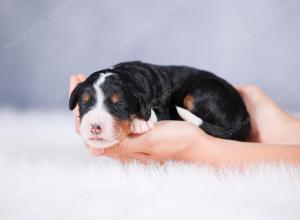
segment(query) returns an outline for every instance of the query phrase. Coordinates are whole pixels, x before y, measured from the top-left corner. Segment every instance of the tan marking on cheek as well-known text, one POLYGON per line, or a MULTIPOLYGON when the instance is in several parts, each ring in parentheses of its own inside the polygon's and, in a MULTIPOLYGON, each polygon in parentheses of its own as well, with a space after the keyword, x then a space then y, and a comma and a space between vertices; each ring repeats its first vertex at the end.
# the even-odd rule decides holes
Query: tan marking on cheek
POLYGON ((194 107, 194 97, 191 95, 187 95, 184 99, 183 103, 185 108, 190 111, 193 111, 194 107))
POLYGON ((127 120, 122 121, 120 120, 116 120, 114 126, 114 127, 117 132, 117 137, 119 141, 123 140, 126 137, 131 133, 130 128, 130 122, 127 120))
POLYGON ((120 96, 117 94, 113 94, 111 97, 111 99, 112 103, 116 103, 120 100, 120 96))

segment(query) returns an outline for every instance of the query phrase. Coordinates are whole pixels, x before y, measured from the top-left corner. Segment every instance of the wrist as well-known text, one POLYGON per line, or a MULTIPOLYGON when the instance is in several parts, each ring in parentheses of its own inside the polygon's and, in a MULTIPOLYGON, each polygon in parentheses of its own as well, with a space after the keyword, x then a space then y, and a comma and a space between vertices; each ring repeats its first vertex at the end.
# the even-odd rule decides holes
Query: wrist
POLYGON ((195 162, 213 165, 215 164, 217 152, 218 152, 218 148, 216 148, 217 138, 210 136, 206 134, 203 134, 203 131, 199 131, 199 134, 189 141, 189 145, 186 147, 185 156, 185 160, 189 161, 190 162, 195 162))

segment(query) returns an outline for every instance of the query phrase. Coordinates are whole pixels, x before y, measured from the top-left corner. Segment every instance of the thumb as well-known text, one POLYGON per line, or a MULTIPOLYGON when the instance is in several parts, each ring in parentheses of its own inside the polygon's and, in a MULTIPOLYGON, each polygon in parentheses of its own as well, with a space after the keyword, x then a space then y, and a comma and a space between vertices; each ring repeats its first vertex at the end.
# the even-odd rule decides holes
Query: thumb
POLYGON ((87 145, 86 145, 90 153, 94 156, 99 156, 103 155, 104 151, 104 149, 95 148, 91 146, 87 145))
POLYGON ((143 135, 131 135, 126 137, 121 141, 121 142, 111 147, 107 148, 105 148, 103 153, 106 155, 110 156, 111 155, 117 155, 127 153, 125 154, 132 153, 142 152, 144 151, 144 147, 141 146, 145 146, 143 135))

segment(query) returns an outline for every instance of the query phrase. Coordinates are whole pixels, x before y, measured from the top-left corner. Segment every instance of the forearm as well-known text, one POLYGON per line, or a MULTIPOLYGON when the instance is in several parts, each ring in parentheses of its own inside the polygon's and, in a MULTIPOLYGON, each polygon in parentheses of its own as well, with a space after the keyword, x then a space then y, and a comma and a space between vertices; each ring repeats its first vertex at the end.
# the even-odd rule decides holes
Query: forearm
POLYGON ((217 167, 221 165, 227 165, 231 166, 244 167, 248 165, 253 165, 257 164, 261 162, 286 162, 297 165, 300 165, 300 145, 272 144, 267 144, 251 143, 234 141, 230 140, 226 140, 215 138, 210 138, 204 141, 202 139, 199 143, 202 145, 194 148, 194 153, 189 154, 189 159, 193 161, 197 161, 207 163, 213 166, 217 167), (205 152, 202 151, 203 147, 206 148, 205 152))

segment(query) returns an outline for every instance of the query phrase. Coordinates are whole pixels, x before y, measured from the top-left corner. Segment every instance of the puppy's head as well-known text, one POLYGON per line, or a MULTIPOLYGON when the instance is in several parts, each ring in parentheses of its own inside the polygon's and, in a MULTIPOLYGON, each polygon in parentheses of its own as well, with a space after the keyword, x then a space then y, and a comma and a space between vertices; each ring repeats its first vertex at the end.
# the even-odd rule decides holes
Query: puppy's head
POLYGON ((124 79, 116 73, 107 70, 94 73, 82 83, 78 84, 71 94, 69 104, 70 111, 76 107, 77 103, 79 107, 80 127, 80 133, 86 143, 97 148, 107 148, 119 142, 130 133, 130 124, 133 119, 137 117, 147 120, 150 118, 151 112, 146 109, 146 104, 143 97, 133 91, 130 80, 124 79))

